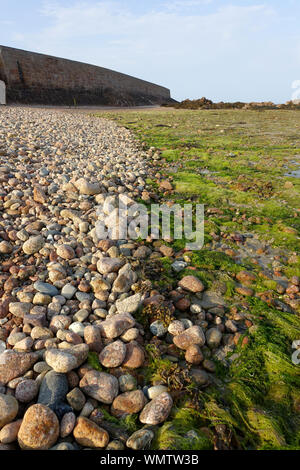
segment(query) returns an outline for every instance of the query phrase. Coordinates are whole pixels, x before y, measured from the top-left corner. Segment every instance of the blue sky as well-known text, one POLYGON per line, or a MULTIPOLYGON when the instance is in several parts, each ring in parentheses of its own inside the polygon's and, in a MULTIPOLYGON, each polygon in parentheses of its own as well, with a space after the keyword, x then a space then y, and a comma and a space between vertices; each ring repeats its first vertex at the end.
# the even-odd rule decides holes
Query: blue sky
POLYGON ((0 44, 49 54, 95 64, 133 75, 169 87, 175 99, 207 97, 216 101, 252 101, 271 100, 275 102, 284 102, 292 97, 292 83, 300 78, 300 0, 136 0, 50 0, 40 1, 0 0, 0 44))

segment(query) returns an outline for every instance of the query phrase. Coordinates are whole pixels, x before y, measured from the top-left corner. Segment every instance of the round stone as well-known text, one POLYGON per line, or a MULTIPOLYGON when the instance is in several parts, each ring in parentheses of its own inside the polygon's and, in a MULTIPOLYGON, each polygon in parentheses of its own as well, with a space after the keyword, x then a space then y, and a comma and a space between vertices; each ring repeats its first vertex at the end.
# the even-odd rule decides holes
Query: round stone
POLYGON ((22 418, 18 420, 5 425, 1 430, 0 433, 0 443, 5 444, 9 444, 14 442, 17 440, 17 436, 22 422, 22 418))
POLYGON ((173 337, 173 341, 175 345, 181 349, 186 350, 192 345, 197 344, 202 347, 205 343, 205 337, 202 328, 197 325, 194 325, 187 329, 182 333, 173 337))
POLYGON ((116 272, 124 265, 124 261, 122 259, 118 258, 103 258, 97 262, 97 270, 102 274, 107 274, 112 272, 116 272))
POLYGON ((74 436, 78 444, 92 448, 105 448, 109 441, 109 436, 106 430, 102 429, 96 424, 92 421, 86 418, 81 416, 77 420, 73 433, 74 436))
POLYGON ((58 373, 52 370, 51 369, 44 377, 41 384, 38 399, 38 403, 48 406, 54 411, 60 419, 65 413, 72 411, 71 407, 66 403, 66 395, 69 389, 68 380, 66 374, 58 373))
POLYGON ((186 351, 185 356, 186 361, 192 364, 198 365, 199 364, 203 361, 203 355, 199 345, 195 344, 190 346, 189 347, 186 351))
POLYGON ((158 337, 162 337, 167 333, 168 329, 161 321, 158 320, 150 324, 150 330, 153 335, 158 337))
POLYGON ((118 395, 119 389, 118 379, 112 375, 94 370, 87 372, 81 380, 79 386, 82 391, 87 395, 103 403, 107 404, 111 404, 116 396, 118 395))
POLYGON ((65 297, 67 299, 72 299, 72 298, 75 294, 77 290, 72 284, 67 284, 62 288, 61 293, 61 295, 65 297))
POLYGON ((135 321, 133 317, 129 314, 124 313, 122 314, 116 314, 102 322, 99 325, 102 336, 103 336, 109 339, 113 339, 119 336, 127 330, 135 326, 135 321))
POLYGON ((136 341, 132 341, 126 345, 126 355, 124 361, 122 365, 130 369, 135 369, 143 366, 145 359, 145 354, 143 349, 136 341))
POLYGON ((34 254, 40 251, 43 247, 45 242, 43 237, 40 235, 38 236, 33 236, 28 239, 23 245, 23 247, 22 247, 25 254, 30 255, 34 254))
POLYGON ((40 361, 35 364, 33 368, 34 372, 38 373, 39 374, 44 372, 47 371, 51 370, 51 368, 46 362, 42 361, 40 361))
POLYGON ((18 435, 18 441, 21 449, 28 450, 47 450, 55 444, 59 436, 59 422, 54 412, 46 406, 39 404, 34 404, 25 413, 18 435))
POLYGON ((191 369, 191 371, 190 372, 193 379, 197 385, 201 386, 205 386, 209 381, 209 377, 207 373, 203 370, 199 369, 191 369))
POLYGON ((30 302, 11 302, 9 305, 9 311, 15 316, 19 318, 24 318, 24 317, 27 313, 28 315, 33 306, 30 302))
POLYGON ((124 444, 119 440, 112 440, 106 447, 106 451, 111 450, 115 451, 120 450, 124 450, 125 448, 124 444))
POLYGON ((174 336, 178 335, 184 332, 185 331, 185 327, 183 323, 180 321, 178 320, 174 320, 176 321, 171 322, 168 328, 168 332, 174 336))
POLYGON ((125 392, 135 390, 137 387, 137 382, 136 378, 129 374, 124 374, 119 377, 119 385, 121 392, 125 392))
POLYGON ((102 191, 101 190, 99 183, 93 183, 84 178, 79 178, 75 183, 75 185, 79 192, 84 195, 93 195, 98 194, 102 191))
POLYGON ((18 401, 22 403, 28 403, 32 401, 37 395, 39 390, 39 386, 37 382, 34 380, 30 379, 26 379, 19 383, 16 388, 15 392, 15 396, 18 401))
POLYGON ((75 333, 79 335, 80 337, 84 337, 84 335, 85 327, 83 323, 79 322, 74 322, 70 324, 69 329, 70 330, 75 333))
POLYGON ((211 348, 217 348, 220 344, 222 339, 222 335, 221 331, 217 328, 210 328, 206 333, 206 339, 207 345, 211 348))
POLYGON ((148 389, 147 392, 149 399, 152 400, 156 398, 161 394, 168 391, 168 389, 166 386, 160 385, 155 385, 157 386, 153 386, 148 389))
POLYGON ((146 404, 147 400, 144 394, 141 390, 136 390, 134 391, 126 392, 117 396, 113 402, 111 409, 111 413, 115 416, 120 418, 121 417, 128 414, 132 414, 140 412, 146 404))
POLYGON ((37 292, 34 297, 33 300, 33 304, 36 305, 47 305, 51 303, 52 299, 49 295, 38 292, 37 292))
POLYGON ((81 390, 77 387, 76 387, 70 391, 67 395, 66 397, 68 402, 72 408, 76 411, 80 411, 84 407, 86 400, 84 395, 81 390))
POLYGON ((146 429, 141 429, 132 434, 129 438, 126 443, 126 446, 134 450, 139 450, 148 449, 154 437, 154 432, 150 430, 146 429))
POLYGON ((60 435, 63 439, 64 438, 70 435, 72 432, 75 426, 76 420, 76 416, 73 412, 69 412, 64 415, 61 421, 60 428, 60 435))
POLYGON ((18 412, 18 408, 19 408, 17 400, 12 396, 0 393, 0 429, 7 424, 14 420, 18 412))
POLYGON ((45 283, 40 281, 36 281, 33 286, 38 292, 51 296, 55 296, 59 294, 59 293, 58 289, 54 286, 48 283, 45 283))
POLYGON ((89 325, 85 327, 84 332, 84 337, 85 343, 89 346, 89 350, 95 352, 99 353, 102 349, 103 348, 101 336, 101 332, 99 327, 95 325, 89 325))
POLYGON ((68 316, 64 315, 56 315, 52 317, 50 324, 50 329, 55 333, 57 333, 58 330, 67 330, 70 325, 72 321, 68 316))
POLYGON ((126 352, 126 346, 122 341, 118 340, 111 343, 104 348, 101 352, 99 356, 100 363, 104 366, 109 368, 110 367, 116 367, 120 366, 123 362, 125 358, 126 352))
POLYGON ((12 247, 11 243, 10 243, 6 241, 2 241, 1 243, 0 241, 0 253, 3 254, 11 254, 13 250, 13 245, 12 247))
POLYGON ((139 335, 139 330, 136 328, 130 328, 122 334, 120 338, 125 342, 129 342, 137 339, 139 335))
POLYGON ((197 277, 190 275, 183 277, 180 282, 179 280, 178 286, 183 288, 184 289, 194 293, 202 292, 204 289, 204 285, 197 277))
POLYGON ((147 404, 144 408, 140 415, 140 420, 143 424, 156 425, 161 423, 165 421, 168 417, 172 409, 173 401, 171 397, 168 393, 164 392, 147 404))
POLYGON ((0 356, 0 383, 5 384, 9 382, 13 379, 17 377, 23 376, 35 363, 38 359, 38 355, 35 353, 19 352, 11 350, 5 350, 0 356))
POLYGON ((50 367, 56 372, 62 373, 66 373, 76 368, 77 366, 77 361, 76 357, 69 353, 63 350, 53 349, 48 349, 45 354, 45 360, 50 367))
POLYGON ((63 245, 59 245, 56 252, 58 256, 66 260, 70 260, 75 258, 75 253, 72 247, 68 245, 64 244, 63 245))

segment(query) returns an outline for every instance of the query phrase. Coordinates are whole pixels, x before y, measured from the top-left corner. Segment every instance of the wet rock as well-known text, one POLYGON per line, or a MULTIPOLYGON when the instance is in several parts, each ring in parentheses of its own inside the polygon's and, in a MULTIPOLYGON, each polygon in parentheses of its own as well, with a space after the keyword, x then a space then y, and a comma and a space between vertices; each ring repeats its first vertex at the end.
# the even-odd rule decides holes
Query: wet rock
POLYGON ((79 449, 72 444, 68 442, 62 442, 58 444, 50 449, 52 451, 72 451, 77 450, 79 449))
POLYGON ((249 297, 254 295, 254 290, 248 287, 240 286, 239 286, 235 289, 238 294, 245 296, 249 296, 249 297))
POLYGON ((187 264, 186 262, 178 260, 176 260, 171 266, 173 270, 177 273, 178 273, 186 268, 187 264))
POLYGON ((246 271, 241 271, 236 275, 236 279, 240 282, 245 285, 251 284, 251 283, 256 281, 256 277, 253 273, 246 271))
POLYGON ((219 292, 211 291, 205 291, 202 296, 202 298, 199 302, 199 305, 203 308, 207 310, 216 307, 222 306, 226 306, 226 302, 222 296, 219 292))
POLYGON ((200 369, 191 369, 190 373, 192 377, 196 384, 200 386, 204 386, 208 384, 209 383, 209 379, 208 375, 204 370, 200 369))
POLYGON ((124 450, 125 448, 124 444, 121 441, 117 440, 112 440, 106 447, 107 452, 109 450, 117 451, 118 450, 124 450))
POLYGON ((202 364, 205 369, 209 372, 214 373, 216 370, 216 366, 214 362, 208 359, 205 359, 202 364))

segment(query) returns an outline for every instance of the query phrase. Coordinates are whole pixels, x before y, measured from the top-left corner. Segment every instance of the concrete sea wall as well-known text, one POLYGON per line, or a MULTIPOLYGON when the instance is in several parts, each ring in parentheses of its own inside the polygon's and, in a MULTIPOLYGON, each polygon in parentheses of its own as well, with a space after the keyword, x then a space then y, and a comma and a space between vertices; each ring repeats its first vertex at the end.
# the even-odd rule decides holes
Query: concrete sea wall
POLYGON ((0 45, 0 78, 6 85, 6 98, 8 103, 67 105, 114 105, 118 106, 159 104, 170 101, 170 90, 164 87, 114 71, 100 67, 69 60, 12 48, 0 45))

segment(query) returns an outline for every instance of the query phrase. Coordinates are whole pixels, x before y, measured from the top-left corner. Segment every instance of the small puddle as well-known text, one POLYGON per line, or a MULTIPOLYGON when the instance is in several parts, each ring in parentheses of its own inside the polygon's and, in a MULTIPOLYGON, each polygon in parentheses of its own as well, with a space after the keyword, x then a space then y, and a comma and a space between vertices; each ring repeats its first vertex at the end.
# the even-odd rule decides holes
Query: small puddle
MULTIPOLYGON (((285 176, 289 177, 300 178, 300 168, 298 169, 286 172, 284 175, 285 176)), ((300 166, 300 164, 299 160, 291 160, 291 162, 292 164, 300 166)))
POLYGON ((300 169, 294 171, 292 171, 288 173, 285 173, 284 177, 285 176, 297 178, 300 178, 300 169))

